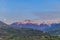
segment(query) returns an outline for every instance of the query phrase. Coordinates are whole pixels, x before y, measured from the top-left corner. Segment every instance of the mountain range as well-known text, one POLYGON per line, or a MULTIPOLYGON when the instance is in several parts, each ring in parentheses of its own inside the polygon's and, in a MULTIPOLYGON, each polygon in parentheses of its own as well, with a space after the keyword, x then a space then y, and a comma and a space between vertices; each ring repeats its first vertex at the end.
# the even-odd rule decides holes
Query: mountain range
MULTIPOLYGON (((24 28, 22 27, 20 28, 18 27, 18 28, 14 26, 11 25, 7 25, 6 23, 0 21, 0 40, 42 40, 43 39, 45 40, 45 39, 49 39, 50 38, 50 34, 46 32, 40 30, 32 29, 32 28, 24 28), (43 38, 44 37, 44 38, 43 38)), ((21 25, 19 24, 19 25, 21 25)), ((16 24, 15 24, 16 25, 16 24)), ((30 25, 30 24, 29 24, 30 25)), ((17 26, 18 26, 18 25, 17 26)), ((30 26, 29 26, 30 27, 30 26)))
POLYGON ((53 35, 58 34, 60 34, 60 23, 54 23, 48 24, 44 23, 38 24, 34 23, 30 20, 26 20, 22 23, 23 22, 16 22, 11 24, 11 26, 15 26, 17 28, 30 28, 38 30, 41 30, 47 32, 51 34, 55 34, 53 35))
POLYGON ((48 24, 42 23, 38 25, 39 24, 32 23, 32 21, 30 20, 25 20, 25 22, 24 23, 18 22, 13 23, 10 25, 7 24, 1 21, 0 22, 0 28, 3 28, 14 27, 18 29, 23 28, 29 28, 37 30, 39 30, 47 32, 51 34, 55 34, 53 35, 57 34, 60 34, 60 23, 56 23, 48 24))
POLYGON ((20 23, 16 22, 11 24, 12 25, 9 25, 1 21, 0 22, 0 40, 60 40, 60 36, 53 36, 56 35, 60 35, 60 23, 53 23, 49 25, 44 23, 38 25, 38 24, 28 22, 26 23, 20 23))

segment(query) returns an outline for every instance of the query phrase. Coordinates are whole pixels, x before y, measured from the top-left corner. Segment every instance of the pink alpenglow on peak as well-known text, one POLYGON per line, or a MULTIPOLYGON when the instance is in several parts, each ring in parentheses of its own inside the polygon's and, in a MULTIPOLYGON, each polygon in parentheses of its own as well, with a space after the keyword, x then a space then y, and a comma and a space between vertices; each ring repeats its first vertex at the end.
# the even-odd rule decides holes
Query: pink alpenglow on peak
POLYGON ((54 23, 60 23, 60 20, 51 20, 43 21, 39 21, 27 20, 23 20, 25 21, 17 22, 15 23, 18 24, 23 24, 30 23, 39 25, 42 24, 49 24, 47 25, 54 23))

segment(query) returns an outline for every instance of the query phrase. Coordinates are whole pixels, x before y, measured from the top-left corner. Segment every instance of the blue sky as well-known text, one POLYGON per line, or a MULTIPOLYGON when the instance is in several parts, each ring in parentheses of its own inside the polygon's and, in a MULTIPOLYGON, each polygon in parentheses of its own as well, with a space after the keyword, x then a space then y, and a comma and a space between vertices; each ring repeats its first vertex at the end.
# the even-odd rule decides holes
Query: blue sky
POLYGON ((0 20, 4 21, 7 22, 9 21, 12 22, 23 20, 27 19, 36 20, 53 20, 57 19, 57 21, 60 17, 60 0, 0 0, 0 20), (4 19, 5 20, 3 20, 3 19, 4 19))

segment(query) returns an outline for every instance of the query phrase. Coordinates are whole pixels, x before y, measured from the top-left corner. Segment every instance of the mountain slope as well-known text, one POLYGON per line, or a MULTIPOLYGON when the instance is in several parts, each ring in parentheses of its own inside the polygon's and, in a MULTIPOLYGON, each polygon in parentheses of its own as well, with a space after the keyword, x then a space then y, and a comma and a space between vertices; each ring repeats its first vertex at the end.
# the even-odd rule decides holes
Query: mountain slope
POLYGON ((10 25, 13 26, 17 28, 30 28, 38 30, 44 30, 44 29, 49 27, 49 25, 45 24, 41 24, 39 25, 31 23, 22 24, 20 23, 21 24, 14 23, 10 25))
POLYGON ((51 34, 56 35, 60 35, 60 23, 53 23, 55 24, 51 24, 51 27, 46 29, 45 31, 49 32, 51 34))

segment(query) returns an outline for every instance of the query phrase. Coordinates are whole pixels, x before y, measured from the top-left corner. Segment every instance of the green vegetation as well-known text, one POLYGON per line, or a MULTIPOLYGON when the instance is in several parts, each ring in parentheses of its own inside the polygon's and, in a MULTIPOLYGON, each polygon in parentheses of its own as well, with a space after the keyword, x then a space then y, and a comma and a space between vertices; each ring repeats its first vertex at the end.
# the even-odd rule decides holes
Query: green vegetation
POLYGON ((27 28, 23 28, 19 29, 15 28, 0 28, 0 40, 60 40, 60 37, 58 36, 52 36, 45 32, 37 30, 35 30, 27 28))
POLYGON ((3 24, 0 28, 0 40, 60 40, 60 36, 53 36, 46 32, 41 31, 39 30, 35 30, 28 28, 22 28, 16 29, 18 28, 7 26, 9 25, 4 25, 3 27, 3 24))

